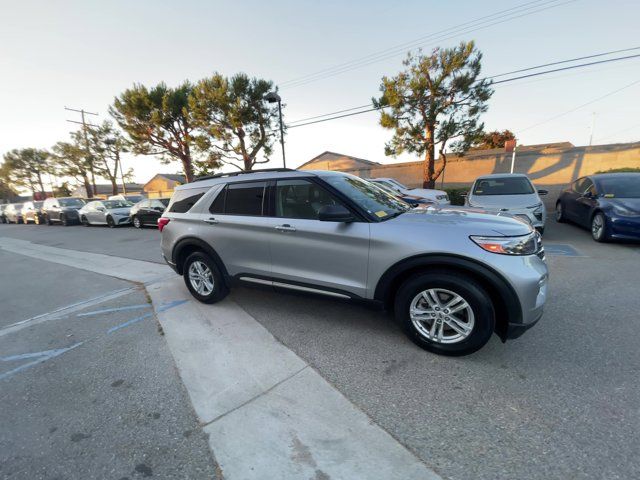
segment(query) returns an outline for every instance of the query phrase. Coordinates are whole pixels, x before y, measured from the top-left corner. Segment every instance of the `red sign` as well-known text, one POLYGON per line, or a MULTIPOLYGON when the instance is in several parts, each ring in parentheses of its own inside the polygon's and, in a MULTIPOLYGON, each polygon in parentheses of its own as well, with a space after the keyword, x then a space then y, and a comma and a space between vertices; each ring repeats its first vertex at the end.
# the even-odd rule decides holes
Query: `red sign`
POLYGON ((513 152, 516 146, 516 141, 514 138, 513 140, 509 140, 505 141, 505 151, 509 153, 513 152))

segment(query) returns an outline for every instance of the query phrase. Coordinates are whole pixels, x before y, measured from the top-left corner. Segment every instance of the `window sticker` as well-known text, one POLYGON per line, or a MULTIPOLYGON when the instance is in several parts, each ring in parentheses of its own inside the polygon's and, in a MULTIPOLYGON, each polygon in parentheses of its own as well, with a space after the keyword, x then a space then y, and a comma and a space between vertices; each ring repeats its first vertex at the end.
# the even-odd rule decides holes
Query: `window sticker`
POLYGON ((375 214, 378 217, 382 218, 387 216, 387 212, 386 212, 382 210, 375 212, 375 214))

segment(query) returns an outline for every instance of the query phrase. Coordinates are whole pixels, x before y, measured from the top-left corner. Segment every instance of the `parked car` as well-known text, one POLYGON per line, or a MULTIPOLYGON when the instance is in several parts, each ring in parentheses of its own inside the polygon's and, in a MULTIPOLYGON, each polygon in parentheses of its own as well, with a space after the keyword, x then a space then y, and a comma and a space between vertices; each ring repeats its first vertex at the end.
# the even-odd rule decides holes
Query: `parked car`
POLYGON ((33 202, 25 202, 21 211, 24 224, 32 223, 39 224, 43 223, 42 208, 44 201, 37 201, 33 202))
POLYGON ((169 203, 170 198, 159 198, 157 199, 146 199, 137 203, 131 208, 130 215, 132 224, 137 228, 141 228, 146 225, 150 225, 157 226, 157 221, 162 215, 169 203))
POLYGON ((434 205, 435 202, 428 201, 423 198, 416 196, 403 194, 397 191, 392 189, 383 183, 371 182, 376 186, 384 191, 388 194, 397 198, 407 203, 412 207, 419 207, 423 206, 434 205))
POLYGON ((403 195, 410 195, 435 203, 442 205, 449 205, 450 201, 446 192, 442 190, 416 188, 412 189, 407 187, 396 180, 392 178, 377 178, 368 180, 377 184, 382 184, 403 195))
POLYGON ((556 204, 556 221, 561 222, 570 221, 590 229, 593 239, 599 242, 604 242, 611 239, 619 239, 640 240, 640 173, 608 173, 587 176, 579 178, 561 193, 556 204))
POLYGON ((5 210, 8 205, 9 204, 0 204, 0 223, 7 223, 6 217, 4 211, 5 213, 5 210))
POLYGON ((23 219, 21 209, 22 211, 23 203, 14 203, 7 205, 4 211, 4 215, 7 223, 13 223, 17 224, 22 223, 23 219))
POLYGON ((85 199, 78 197, 61 197, 57 198, 47 198, 44 202, 42 209, 45 223, 49 225, 56 223, 60 223, 65 226, 80 222, 79 221, 78 210, 84 206, 86 202, 85 199))
POLYGON ((365 299, 393 309, 410 339, 424 349, 444 355, 464 355, 480 349, 496 331, 503 340, 518 336, 541 318, 547 293, 547 269, 540 235, 529 225, 510 216, 452 208, 413 209, 360 178, 337 171, 300 171, 281 169, 258 172, 216 175, 177 187, 167 209, 159 221, 163 258, 182 277, 194 298, 205 303, 216 303, 226 296, 232 283, 245 282, 342 298, 365 299))
POLYGON ((111 200, 125 200, 134 204, 146 199, 147 198, 143 195, 139 194, 130 194, 132 195, 126 194, 117 194, 119 195, 114 195, 109 197, 108 199, 111 200))
POLYGON ((131 222, 130 217, 131 203, 125 200, 95 200, 89 202, 79 210, 80 222, 86 226, 95 225, 107 225, 112 228, 117 226, 129 224, 131 222))
POLYGON ((480 208, 489 211, 512 215, 532 224, 540 233, 544 233, 547 213, 544 205, 539 195, 547 195, 548 191, 543 189, 537 190, 527 176, 523 174, 493 174, 478 177, 473 184, 465 200, 465 206, 480 208))

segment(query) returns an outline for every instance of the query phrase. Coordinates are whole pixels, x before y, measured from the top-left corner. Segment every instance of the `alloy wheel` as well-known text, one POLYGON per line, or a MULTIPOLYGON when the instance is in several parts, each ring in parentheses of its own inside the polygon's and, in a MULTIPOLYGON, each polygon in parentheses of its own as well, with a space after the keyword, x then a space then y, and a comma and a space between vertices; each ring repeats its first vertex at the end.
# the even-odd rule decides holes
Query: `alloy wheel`
POLYGON ((199 260, 196 260, 190 264, 188 273, 190 284, 199 295, 206 296, 210 295, 214 290, 214 280, 212 271, 205 263, 199 260))
POLYGON ((433 288, 421 292, 415 296, 411 303, 409 312, 412 323, 421 336, 432 342, 444 344, 451 344, 460 342, 468 338, 473 330, 475 319, 474 313, 468 302, 460 295, 447 289, 433 288))
POLYGON ((601 239, 604 233, 604 220, 601 214, 596 214, 593 218, 592 223, 592 227, 591 229, 593 238, 597 240, 601 239))
POLYGON ((140 221, 139 217, 135 216, 133 218, 133 224, 135 228, 141 228, 142 225, 140 221))
POLYGON ((562 204, 560 203, 559 202, 556 206, 555 217, 556 215, 556 220, 558 221, 562 220, 563 214, 562 208, 562 204))

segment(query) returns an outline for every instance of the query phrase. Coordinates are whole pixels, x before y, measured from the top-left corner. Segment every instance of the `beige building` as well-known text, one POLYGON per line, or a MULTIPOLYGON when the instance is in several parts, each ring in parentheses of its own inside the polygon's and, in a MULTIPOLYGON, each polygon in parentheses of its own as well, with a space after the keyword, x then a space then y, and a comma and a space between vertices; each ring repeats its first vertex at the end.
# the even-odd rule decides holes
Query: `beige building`
MULTIPOLYGON (((634 143, 576 147, 568 142, 517 147, 514 172, 527 174, 535 184, 557 190, 582 176, 609 169, 634 167, 640 169, 640 142, 634 143)), ((316 169, 345 171, 364 178, 391 177, 411 187, 421 186, 423 161, 384 164, 327 151, 300 166, 299 169, 316 169)), ((511 154, 501 149, 468 152, 464 157, 449 156, 443 178, 438 179, 437 188, 442 184, 446 187, 469 186, 478 176, 493 173, 509 173, 511 163, 511 154)), ((436 169, 440 166, 437 161, 436 169)))
POLYGON ((157 174, 143 186, 143 190, 148 198, 157 198, 170 197, 173 193, 174 189, 178 186, 186 183, 186 178, 184 175, 176 174, 157 174))

